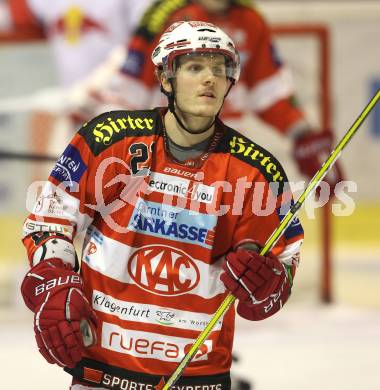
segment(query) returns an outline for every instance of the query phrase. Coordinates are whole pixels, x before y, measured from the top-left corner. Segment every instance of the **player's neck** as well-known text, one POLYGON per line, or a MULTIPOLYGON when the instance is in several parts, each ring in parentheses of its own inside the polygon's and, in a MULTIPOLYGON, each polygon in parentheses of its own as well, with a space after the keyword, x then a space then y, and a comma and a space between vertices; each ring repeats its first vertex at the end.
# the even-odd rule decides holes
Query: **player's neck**
POLYGON ((180 146, 188 147, 199 143, 209 138, 214 132, 215 124, 212 125, 208 130, 198 134, 196 132, 201 130, 207 128, 211 124, 213 119, 208 117, 198 117, 187 115, 186 118, 179 116, 182 122, 192 133, 184 130, 177 121, 173 114, 169 110, 165 115, 164 119, 165 125, 166 130, 169 137, 174 143, 180 146))

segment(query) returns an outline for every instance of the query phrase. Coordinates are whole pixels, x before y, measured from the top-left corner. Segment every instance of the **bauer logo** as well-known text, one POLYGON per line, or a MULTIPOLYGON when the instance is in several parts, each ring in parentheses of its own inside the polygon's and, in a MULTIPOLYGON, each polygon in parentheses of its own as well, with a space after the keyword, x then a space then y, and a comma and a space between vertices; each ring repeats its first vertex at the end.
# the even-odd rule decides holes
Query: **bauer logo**
POLYGON ((82 159, 79 151, 72 145, 68 145, 68 146, 63 153, 56 163, 56 164, 50 175, 61 182, 65 182, 68 187, 72 188, 74 185, 74 183, 79 183, 80 180, 87 168, 82 159))
POLYGON ((137 202, 134 210, 128 225, 128 229, 142 234, 169 239, 175 241, 184 242, 201 246, 207 248, 211 248, 213 244, 214 240, 215 227, 217 222, 217 216, 195 212, 190 212, 188 210, 154 202, 143 201, 140 197, 137 202))
MULTIPOLYGON (((50 290, 55 288, 56 287, 60 287, 64 285, 68 285, 72 287, 72 285, 76 284, 80 285, 82 283, 81 279, 79 275, 67 275, 69 276, 60 277, 48 280, 43 283, 36 286, 35 289, 35 296, 37 296, 50 290)), ((27 276, 32 276, 33 274, 29 272, 27 276)))
POLYGON ((128 265, 128 272, 133 281, 141 288, 157 295, 174 296, 184 294, 196 288, 200 280, 200 272, 194 260, 184 252, 175 248, 163 245, 149 245, 141 248, 135 252, 129 260, 128 265))

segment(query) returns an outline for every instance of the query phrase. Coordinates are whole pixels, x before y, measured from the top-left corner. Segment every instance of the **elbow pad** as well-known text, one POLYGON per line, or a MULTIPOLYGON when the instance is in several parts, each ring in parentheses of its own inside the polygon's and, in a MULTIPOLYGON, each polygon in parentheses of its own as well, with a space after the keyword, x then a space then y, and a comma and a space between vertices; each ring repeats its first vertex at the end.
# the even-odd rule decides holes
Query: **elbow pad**
POLYGON ((50 237, 45 241, 40 244, 35 251, 32 257, 32 267, 44 260, 56 258, 60 259, 66 264, 70 265, 74 270, 78 270, 78 261, 74 246, 71 242, 64 238, 64 236, 60 237, 56 235, 51 237, 50 237))

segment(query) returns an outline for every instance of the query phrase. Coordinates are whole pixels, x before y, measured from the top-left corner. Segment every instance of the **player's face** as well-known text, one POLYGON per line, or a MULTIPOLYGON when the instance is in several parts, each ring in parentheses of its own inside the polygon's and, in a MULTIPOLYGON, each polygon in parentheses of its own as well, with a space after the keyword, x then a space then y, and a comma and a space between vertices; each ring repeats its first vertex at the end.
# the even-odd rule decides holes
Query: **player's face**
POLYGON ((175 83, 176 103, 178 108, 184 113, 196 116, 205 117, 214 117, 220 109, 223 103, 224 97, 230 84, 226 76, 226 68, 224 56, 218 54, 212 55, 208 55, 184 56, 180 57, 178 66, 176 72, 175 83))

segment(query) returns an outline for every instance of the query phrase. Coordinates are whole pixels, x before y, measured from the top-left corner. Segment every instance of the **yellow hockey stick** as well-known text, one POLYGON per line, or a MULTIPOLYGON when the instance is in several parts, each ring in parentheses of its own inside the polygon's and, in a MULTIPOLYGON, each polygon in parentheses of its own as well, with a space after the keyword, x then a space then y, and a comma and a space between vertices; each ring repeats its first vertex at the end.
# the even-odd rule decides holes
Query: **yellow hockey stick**
MULTIPOLYGON (((339 157, 342 151, 354 135, 366 118, 370 112, 376 105, 380 97, 380 90, 378 90, 374 97, 373 97, 353 124, 312 179, 297 201, 287 213, 280 224, 268 239, 264 247, 260 250, 260 255, 264 255, 271 250, 286 229, 290 224, 307 198, 316 188, 339 157)), ((210 334, 215 325, 233 303, 236 299, 232 294, 228 294, 210 321, 205 328, 200 334, 188 352, 181 361, 176 369, 169 378, 165 384, 163 379, 156 387, 157 390, 169 390, 176 382, 182 374, 184 370, 200 347, 210 334)))

